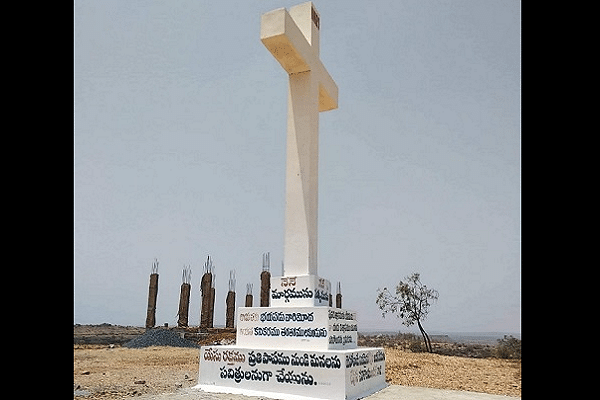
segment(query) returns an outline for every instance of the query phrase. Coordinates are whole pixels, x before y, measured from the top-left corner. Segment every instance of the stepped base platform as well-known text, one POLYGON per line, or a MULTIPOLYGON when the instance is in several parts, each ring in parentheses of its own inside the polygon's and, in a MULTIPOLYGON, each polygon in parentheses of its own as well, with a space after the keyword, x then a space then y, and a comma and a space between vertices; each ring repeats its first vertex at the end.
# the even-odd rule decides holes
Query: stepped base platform
POLYGON ((251 395, 294 400, 324 399, 331 400, 353 400, 365 397, 386 387, 385 376, 385 354, 383 348, 357 346, 357 319, 355 311, 329 307, 328 302, 330 285, 328 281, 315 275, 271 278, 271 307, 238 307, 236 319, 236 345, 226 346, 201 346, 198 384, 196 388, 209 392, 251 395))
POLYGON ((345 350, 298 350, 266 348, 262 349, 233 346, 203 346, 200 351, 200 363, 198 384, 195 388, 208 392, 239 394, 301 400, 318 399, 341 400, 355 400, 369 395, 386 387, 385 376, 385 354, 382 348, 373 348, 361 347, 345 350))
MULTIPOLYGON (((441 399, 448 400, 520 400, 520 397, 516 397, 475 392, 440 389, 394 385, 390 385, 385 388, 375 393, 364 398, 364 400, 437 400, 441 399)), ((197 386, 192 388, 182 389, 175 393, 153 396, 145 400, 197 400, 198 396, 197 389, 202 389, 197 386)), ((254 393, 249 391, 244 393, 232 393, 230 400, 249 400, 246 396, 258 396, 267 397, 267 399, 304 400, 311 399, 307 397, 285 396, 270 396, 259 393, 254 393)), ((220 395, 215 395, 214 399, 208 394, 201 399, 212 400, 217 400, 221 399, 220 395)))

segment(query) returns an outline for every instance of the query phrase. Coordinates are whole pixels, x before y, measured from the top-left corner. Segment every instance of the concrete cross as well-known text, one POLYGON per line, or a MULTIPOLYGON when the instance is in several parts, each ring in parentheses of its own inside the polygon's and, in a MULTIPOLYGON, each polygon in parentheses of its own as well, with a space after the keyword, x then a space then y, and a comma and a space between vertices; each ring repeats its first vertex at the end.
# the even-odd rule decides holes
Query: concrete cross
POLYGON ((317 232, 318 202, 318 131, 319 113, 337 108, 339 89, 319 59, 319 40, 320 18, 312 2, 307 2, 290 8, 289 13, 283 7, 261 15, 261 41, 289 75, 287 134, 286 191, 284 263, 284 275, 317 275, 317 254, 318 236, 317 232))

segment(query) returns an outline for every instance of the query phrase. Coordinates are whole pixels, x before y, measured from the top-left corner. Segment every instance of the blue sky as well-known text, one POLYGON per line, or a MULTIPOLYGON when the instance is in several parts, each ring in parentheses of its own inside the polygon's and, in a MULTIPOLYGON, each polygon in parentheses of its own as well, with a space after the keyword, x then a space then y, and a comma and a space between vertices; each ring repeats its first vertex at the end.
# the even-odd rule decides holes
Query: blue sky
MULTIPOLYGON (((75 94, 74 175, 74 322, 144 325, 149 275, 154 257, 160 261, 157 324, 176 324, 182 266, 192 267, 191 325, 199 324, 201 264, 209 253, 216 266, 216 325, 224 324, 229 271, 235 269, 237 276, 237 305, 243 303, 246 283, 253 283, 257 299, 263 252, 271 252, 271 272, 278 275, 283 257, 287 75, 260 41, 260 15, 273 9, 293 6, 301 1, 124 1, 77 0, 74 5, 75 94)), ((383 319, 375 303, 377 287, 392 286, 411 272, 420 272, 422 281, 440 292, 423 327, 433 331, 493 331, 520 332, 521 256, 520 207, 520 45, 521 17, 519 1, 393 1, 320 1, 314 3, 321 16, 321 59, 339 88, 339 109, 320 114, 319 193, 319 274, 335 284, 341 280, 344 307, 358 311, 359 329, 405 329, 393 316, 383 319)))

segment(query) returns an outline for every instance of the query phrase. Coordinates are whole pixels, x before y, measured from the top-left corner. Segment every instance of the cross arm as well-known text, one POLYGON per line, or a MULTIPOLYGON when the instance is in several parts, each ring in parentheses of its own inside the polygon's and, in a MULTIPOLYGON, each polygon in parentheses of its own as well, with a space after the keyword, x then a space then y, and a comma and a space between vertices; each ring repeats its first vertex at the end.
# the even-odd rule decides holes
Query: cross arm
POLYGON ((319 62, 316 68, 321 70, 319 73, 320 77, 319 88, 319 112, 327 111, 338 108, 338 88, 335 82, 331 77, 320 61, 319 62))
POLYGON ((281 8, 261 15, 261 40, 265 46, 286 71, 289 74, 305 72, 311 70, 317 73, 319 81, 319 111, 326 111, 337 108, 338 94, 337 86, 286 9, 281 8))
POLYGON ((264 14, 261 17, 261 40, 263 43, 288 74, 304 72, 310 70, 310 62, 313 61, 312 52, 309 44, 285 8, 280 8, 264 14))

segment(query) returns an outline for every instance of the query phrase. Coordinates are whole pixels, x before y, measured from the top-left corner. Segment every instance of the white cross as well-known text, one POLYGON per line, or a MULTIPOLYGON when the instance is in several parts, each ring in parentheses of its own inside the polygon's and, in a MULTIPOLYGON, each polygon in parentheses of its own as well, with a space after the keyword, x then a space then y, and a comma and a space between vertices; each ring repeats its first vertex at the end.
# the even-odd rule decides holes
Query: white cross
POLYGON ((284 275, 317 275, 317 251, 318 239, 317 228, 318 206, 318 130, 319 112, 331 110, 337 108, 338 92, 337 86, 319 59, 319 40, 320 18, 311 1, 290 8, 289 13, 283 7, 261 15, 261 41, 289 75, 287 134, 286 191, 284 262, 284 275))

